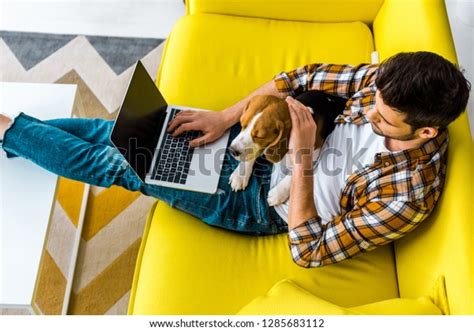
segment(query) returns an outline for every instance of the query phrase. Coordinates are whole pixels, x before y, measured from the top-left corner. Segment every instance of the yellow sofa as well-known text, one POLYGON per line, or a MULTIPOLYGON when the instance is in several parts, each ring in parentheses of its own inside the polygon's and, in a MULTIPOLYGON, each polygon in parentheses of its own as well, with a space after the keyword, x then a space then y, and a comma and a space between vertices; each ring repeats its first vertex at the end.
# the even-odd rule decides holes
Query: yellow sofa
MULTIPOLYGON (((311 306, 308 301, 327 302, 342 309, 354 307, 371 307, 379 301, 392 308, 393 298, 404 298, 401 304, 411 298, 427 297, 445 314, 473 314, 473 266, 472 163, 473 147, 466 114, 449 126, 450 136, 447 181, 444 192, 432 216, 414 232, 394 243, 337 264, 317 269, 304 269, 294 264, 289 253, 286 235, 262 237, 246 236, 208 226, 195 218, 158 201, 150 211, 136 267, 128 314, 235 314, 252 301, 252 305, 241 313, 258 313, 260 301, 293 298, 277 310, 262 309, 261 313, 323 313, 329 311, 311 306)), ((371 62, 371 52, 377 51, 381 60, 401 51, 431 50, 456 63, 456 57, 444 2, 439 0, 188 0, 187 14, 177 22, 167 41, 156 83, 169 102, 219 111, 238 101, 280 72, 313 62, 358 64, 371 62)), ((384 313, 418 313, 413 311, 394 308, 384 313)), ((369 309, 347 310, 351 313, 375 313, 369 309)))

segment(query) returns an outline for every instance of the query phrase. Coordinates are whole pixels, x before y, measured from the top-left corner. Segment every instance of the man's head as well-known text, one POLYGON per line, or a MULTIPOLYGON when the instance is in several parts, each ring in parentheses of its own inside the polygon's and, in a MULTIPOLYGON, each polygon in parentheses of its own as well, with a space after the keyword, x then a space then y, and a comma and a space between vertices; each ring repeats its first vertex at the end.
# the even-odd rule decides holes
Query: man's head
POLYGON ((466 108, 471 86, 457 66, 437 54, 429 52, 415 52, 413 53, 399 53, 386 60, 380 65, 375 83, 377 90, 375 100, 375 105, 367 114, 375 133, 398 140, 410 140, 420 138, 432 138, 436 136, 439 129, 445 128, 461 114, 466 108))

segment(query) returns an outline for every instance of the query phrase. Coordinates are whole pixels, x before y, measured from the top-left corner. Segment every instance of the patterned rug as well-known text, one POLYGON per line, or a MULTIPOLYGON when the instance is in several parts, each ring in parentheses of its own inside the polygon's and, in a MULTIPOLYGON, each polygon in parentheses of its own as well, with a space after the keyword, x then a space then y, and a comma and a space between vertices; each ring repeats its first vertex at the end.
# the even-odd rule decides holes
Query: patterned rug
MULTIPOLYGON (((81 113, 74 113, 76 117, 113 119, 120 105, 135 62, 140 58, 151 76, 155 77, 161 59, 163 40, 157 39, 124 38, 75 35, 59 35, 0 31, 0 81, 69 84, 77 84, 83 105, 81 113)), ((126 314, 135 264, 147 214, 155 199, 127 191, 119 187, 103 188, 91 186, 84 220, 84 224, 68 309, 68 314, 126 314)), ((60 314, 63 305, 72 243, 79 216, 84 184, 60 177, 53 211, 49 237, 42 260, 35 305, 36 309, 43 314, 60 314)), ((22 313, 12 310, 8 313, 22 313)))

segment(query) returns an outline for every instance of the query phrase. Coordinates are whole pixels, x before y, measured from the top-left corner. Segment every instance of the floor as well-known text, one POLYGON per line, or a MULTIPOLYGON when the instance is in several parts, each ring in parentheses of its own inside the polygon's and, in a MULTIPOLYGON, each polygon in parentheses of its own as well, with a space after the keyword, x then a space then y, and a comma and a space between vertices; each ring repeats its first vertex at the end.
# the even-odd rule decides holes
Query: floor
MULTIPOLYGON (((72 34, 157 38, 166 38, 176 20, 185 14, 185 6, 182 0, 85 0, 81 1, 73 0, 0 0, 0 30, 72 34)), ((474 0, 445 0, 457 51, 458 61, 465 70, 469 80, 474 83, 474 0)), ((474 91, 471 91, 468 114, 470 118, 471 132, 474 132, 474 91)))

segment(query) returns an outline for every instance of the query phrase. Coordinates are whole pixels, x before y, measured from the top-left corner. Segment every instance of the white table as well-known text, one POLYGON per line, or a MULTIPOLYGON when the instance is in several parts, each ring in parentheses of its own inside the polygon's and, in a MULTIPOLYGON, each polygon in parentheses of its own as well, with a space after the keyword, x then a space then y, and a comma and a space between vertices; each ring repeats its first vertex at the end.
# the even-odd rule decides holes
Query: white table
MULTIPOLYGON (((38 313, 33 302, 40 264, 46 242, 58 177, 50 173, 29 161, 21 158, 8 159, 4 156, 0 156, 0 310, 7 313, 24 313, 25 309, 31 313, 38 313)), ((43 120, 62 117, 70 117, 75 107, 80 107, 80 99, 77 86, 64 84, 0 83, 0 110, 6 112, 22 111, 27 114, 43 120)), ((75 265, 85 210, 81 210, 80 223, 77 228, 71 263, 75 265)), ((72 266, 68 280, 62 312, 66 314, 72 283, 74 268, 72 266)), ((89 186, 84 191, 88 193, 89 186)))

